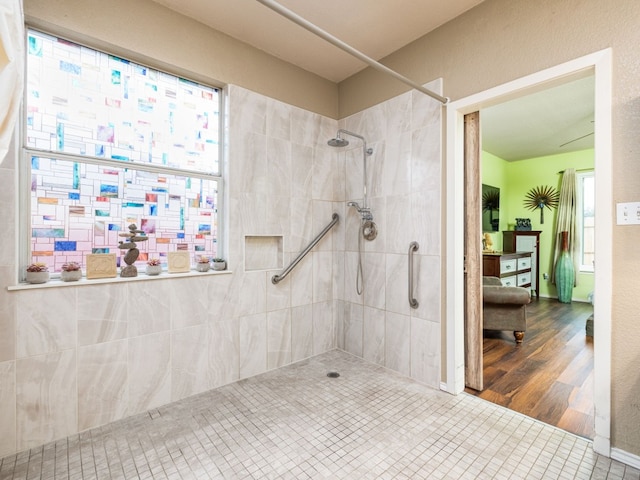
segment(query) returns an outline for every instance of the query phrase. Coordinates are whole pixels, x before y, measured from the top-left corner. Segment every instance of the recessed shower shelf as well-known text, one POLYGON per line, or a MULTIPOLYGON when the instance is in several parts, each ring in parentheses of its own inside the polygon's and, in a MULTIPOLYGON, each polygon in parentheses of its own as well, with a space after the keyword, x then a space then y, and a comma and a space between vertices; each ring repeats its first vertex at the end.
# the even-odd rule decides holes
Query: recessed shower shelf
POLYGON ((276 270, 283 268, 283 261, 284 257, 283 250, 283 235, 245 235, 245 262, 245 271, 276 270))

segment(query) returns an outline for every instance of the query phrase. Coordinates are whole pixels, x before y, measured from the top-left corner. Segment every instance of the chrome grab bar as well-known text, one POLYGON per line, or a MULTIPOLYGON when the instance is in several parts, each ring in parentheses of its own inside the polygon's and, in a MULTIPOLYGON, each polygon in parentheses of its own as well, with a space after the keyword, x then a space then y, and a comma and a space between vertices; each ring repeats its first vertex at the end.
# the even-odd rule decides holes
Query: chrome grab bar
POLYGON ((408 254, 408 299, 410 307, 415 309, 419 307, 419 303, 413 296, 413 253, 419 249, 419 244, 415 241, 410 243, 408 254))
POLYGON ((339 216, 337 213, 333 213, 332 220, 314 239, 284 270, 278 274, 274 275, 271 280, 273 284, 277 284, 287 276, 291 271, 306 255, 326 234, 339 220, 339 216))

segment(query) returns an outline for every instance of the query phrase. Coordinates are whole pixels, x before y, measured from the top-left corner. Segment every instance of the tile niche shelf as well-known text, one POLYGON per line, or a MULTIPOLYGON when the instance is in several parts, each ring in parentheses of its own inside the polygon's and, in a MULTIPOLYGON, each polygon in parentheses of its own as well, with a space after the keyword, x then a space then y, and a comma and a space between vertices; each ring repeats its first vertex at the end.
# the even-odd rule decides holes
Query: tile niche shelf
POLYGON ((278 270, 283 268, 283 236, 279 235, 246 235, 244 244, 245 256, 245 271, 278 270))

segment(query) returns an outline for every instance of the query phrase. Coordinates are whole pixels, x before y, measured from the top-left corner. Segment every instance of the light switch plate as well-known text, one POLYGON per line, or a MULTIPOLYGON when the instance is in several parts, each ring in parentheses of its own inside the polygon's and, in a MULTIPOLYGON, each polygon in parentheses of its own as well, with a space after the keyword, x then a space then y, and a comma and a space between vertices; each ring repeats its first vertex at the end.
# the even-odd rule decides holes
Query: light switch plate
POLYGON ((617 217, 616 225, 629 225, 640 224, 640 202, 629 202, 625 203, 616 203, 617 217))

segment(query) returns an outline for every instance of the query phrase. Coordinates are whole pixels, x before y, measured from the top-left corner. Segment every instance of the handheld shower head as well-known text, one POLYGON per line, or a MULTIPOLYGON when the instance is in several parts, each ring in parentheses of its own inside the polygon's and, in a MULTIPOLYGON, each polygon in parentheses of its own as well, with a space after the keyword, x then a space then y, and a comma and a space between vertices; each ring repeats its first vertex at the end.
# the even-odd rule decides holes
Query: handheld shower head
POLYGON ((355 207, 357 211, 360 211, 360 207, 358 203, 354 201, 349 201, 348 203, 347 201, 347 206, 350 207, 355 207))

